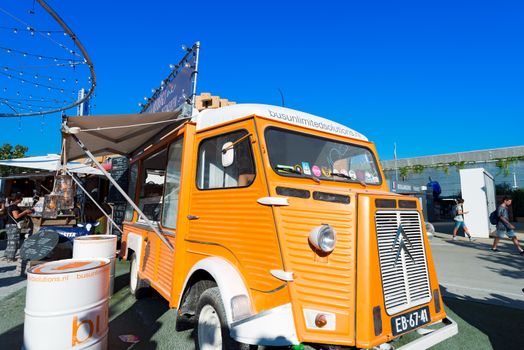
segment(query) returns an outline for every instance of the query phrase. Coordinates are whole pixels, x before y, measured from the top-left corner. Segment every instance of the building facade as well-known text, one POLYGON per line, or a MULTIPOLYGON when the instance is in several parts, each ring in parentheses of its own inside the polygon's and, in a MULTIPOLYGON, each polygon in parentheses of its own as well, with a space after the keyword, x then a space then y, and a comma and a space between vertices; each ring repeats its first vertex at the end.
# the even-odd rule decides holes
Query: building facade
POLYGON ((513 147, 431 156, 382 161, 382 165, 386 178, 391 181, 397 180, 415 186, 424 186, 431 180, 439 182, 442 190, 441 196, 459 196, 461 189, 459 170, 470 168, 483 168, 494 177, 495 185, 505 185, 511 188, 524 188, 524 146, 513 147))

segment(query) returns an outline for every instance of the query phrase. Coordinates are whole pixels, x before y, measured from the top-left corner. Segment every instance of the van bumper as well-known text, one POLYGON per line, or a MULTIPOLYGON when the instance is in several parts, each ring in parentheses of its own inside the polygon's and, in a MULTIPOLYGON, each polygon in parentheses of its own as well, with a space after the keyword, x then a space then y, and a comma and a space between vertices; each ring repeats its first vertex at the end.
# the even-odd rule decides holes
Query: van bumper
POLYGON ((286 346, 295 345, 299 343, 297 338, 296 331, 291 304, 288 303, 269 310, 264 311, 260 313, 239 321, 233 322, 230 326, 230 336, 237 341, 246 344, 269 346, 286 346))
POLYGON ((441 321, 445 326, 437 330, 432 330, 425 328, 418 330, 418 334, 424 334, 419 338, 403 346, 395 349, 398 350, 414 350, 427 349, 459 333, 457 323, 450 318, 446 317, 441 321))

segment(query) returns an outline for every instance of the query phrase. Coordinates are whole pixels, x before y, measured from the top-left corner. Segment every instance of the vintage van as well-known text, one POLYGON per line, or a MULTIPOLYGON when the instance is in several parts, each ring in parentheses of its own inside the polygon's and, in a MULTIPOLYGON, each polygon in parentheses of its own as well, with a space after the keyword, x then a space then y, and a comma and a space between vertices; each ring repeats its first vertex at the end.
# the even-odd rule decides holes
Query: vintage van
POLYGON ((177 330, 194 327, 196 349, 231 349, 254 345, 282 346, 326 344, 343 347, 370 348, 387 343, 404 334, 418 330, 421 336, 404 347, 414 349, 426 348, 458 333, 456 323, 446 317, 420 205, 415 198, 389 193, 373 143, 360 133, 332 121, 295 110, 267 105, 240 104, 200 112, 176 128, 160 135, 135 153, 131 159, 129 195, 149 220, 156 222, 163 240, 148 227, 130 205, 127 211, 123 231, 121 257, 130 261, 130 290, 138 298, 149 286, 159 292, 178 313, 177 330))

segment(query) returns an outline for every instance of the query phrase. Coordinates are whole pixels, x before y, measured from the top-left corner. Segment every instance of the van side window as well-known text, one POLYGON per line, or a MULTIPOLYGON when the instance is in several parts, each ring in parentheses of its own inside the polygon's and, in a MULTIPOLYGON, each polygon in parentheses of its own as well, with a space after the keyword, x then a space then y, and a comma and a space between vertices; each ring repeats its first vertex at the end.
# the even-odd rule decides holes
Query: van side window
POLYGON ((255 175, 255 169, 253 155, 251 145, 251 137, 246 130, 241 130, 203 140, 199 146, 197 172, 197 187, 200 189, 215 189, 224 188, 247 187, 254 181, 255 175))
MULTIPOLYGON (((129 172, 129 181, 128 196, 134 201, 135 201, 136 189, 137 180, 138 176, 138 162, 136 162, 131 165, 129 172)), ((133 208, 128 202, 127 204, 125 214, 125 220, 130 222, 133 218, 134 209, 133 208)))
POLYGON ((168 162, 166 172, 166 180, 162 214, 162 226, 175 229, 176 227, 180 186, 180 182, 182 158, 182 153, 183 139, 181 138, 172 143, 168 152, 168 162))
POLYGON ((162 202, 166 163, 167 159, 167 153, 166 148, 146 158, 142 163, 141 182, 139 200, 139 207, 149 220, 155 221, 159 221, 160 215, 160 210, 162 202))

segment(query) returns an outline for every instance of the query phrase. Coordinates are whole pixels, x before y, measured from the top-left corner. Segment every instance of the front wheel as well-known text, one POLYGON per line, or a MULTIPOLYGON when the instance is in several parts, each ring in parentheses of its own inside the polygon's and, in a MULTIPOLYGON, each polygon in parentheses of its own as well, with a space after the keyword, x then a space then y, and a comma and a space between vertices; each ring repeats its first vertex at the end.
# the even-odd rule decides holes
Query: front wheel
POLYGON ((141 279, 138 275, 139 266, 138 263, 138 259, 134 253, 133 253, 130 260, 130 275, 129 286, 131 294, 137 299, 139 299, 145 296, 149 290, 149 286, 147 282, 141 279))
POLYGON ((197 309, 197 317, 195 331, 195 346, 197 350, 234 350, 255 349, 258 347, 239 343, 230 337, 229 333, 229 329, 225 312, 218 287, 213 287, 204 291, 199 298, 197 309))

